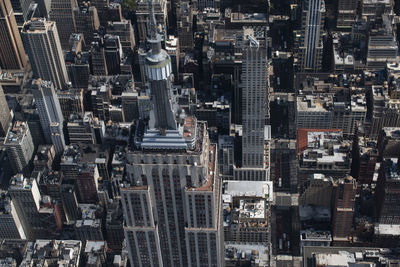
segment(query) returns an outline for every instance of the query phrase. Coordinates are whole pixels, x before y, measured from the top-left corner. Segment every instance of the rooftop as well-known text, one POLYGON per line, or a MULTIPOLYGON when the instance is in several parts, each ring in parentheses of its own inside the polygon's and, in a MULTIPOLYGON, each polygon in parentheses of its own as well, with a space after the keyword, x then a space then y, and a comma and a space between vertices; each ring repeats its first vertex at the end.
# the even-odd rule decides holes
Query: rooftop
POLYGON ((20 121, 16 121, 12 127, 9 130, 6 137, 5 142, 6 145, 12 145, 19 144, 23 139, 25 137, 28 130, 29 129, 27 123, 25 122, 20 121))
POLYGON ((22 267, 35 266, 78 266, 80 258, 82 242, 81 241, 73 240, 36 240, 36 242, 29 242, 25 253, 24 258, 20 266, 22 267))

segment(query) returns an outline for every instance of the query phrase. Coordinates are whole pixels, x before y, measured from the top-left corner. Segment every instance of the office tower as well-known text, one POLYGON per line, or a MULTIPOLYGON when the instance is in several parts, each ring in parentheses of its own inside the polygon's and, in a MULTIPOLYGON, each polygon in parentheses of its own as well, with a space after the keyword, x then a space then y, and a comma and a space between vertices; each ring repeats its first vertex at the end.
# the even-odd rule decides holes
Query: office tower
POLYGON ((138 93, 136 92, 123 92, 122 95, 122 107, 124 115, 125 121, 127 122, 131 122, 135 120, 139 119, 139 112, 138 97, 138 93))
POLYGON ((76 54, 72 53, 67 53, 65 58, 66 62, 66 67, 69 79, 71 83, 72 88, 81 89, 86 89, 88 86, 88 82, 90 74, 90 53, 86 52, 76 54))
POLYGON ((61 89, 66 88, 68 81, 67 71, 66 70, 63 53, 61 48, 57 29, 54 22, 43 19, 34 19, 25 23, 21 34, 25 49, 29 57, 30 63, 31 64, 34 78, 40 78, 46 81, 51 81, 57 89, 61 89))
POLYGON ((122 49, 124 54, 129 54, 133 52, 135 45, 135 39, 134 35, 133 28, 130 21, 123 19, 125 20, 119 21, 109 21, 107 27, 107 33, 112 35, 119 36, 120 41, 122 49))
MULTIPOLYGON (((141 0, 137 2, 136 16, 137 18, 137 25, 139 41, 144 41, 147 39, 149 27, 148 22, 150 16, 149 15, 150 11, 149 10, 148 0, 141 0)), ((167 1, 163 0, 153 0, 155 19, 156 17, 156 26, 161 25, 163 31, 167 29, 168 19, 167 1)))
POLYGON ((106 34, 104 37, 104 51, 108 75, 112 75, 121 74, 121 60, 123 56, 122 46, 120 41, 119 36, 117 36, 106 34))
POLYGON ((399 203, 400 199, 400 173, 399 162, 397 158, 385 158, 381 165, 378 178, 376 196, 376 203, 378 219, 378 224, 385 226, 391 225, 392 226, 396 226, 400 225, 400 206, 396 203, 399 203))
POLYGON ((308 181, 302 185, 299 191, 300 195, 299 196, 299 205, 306 206, 317 206, 321 207, 330 208, 332 203, 332 195, 334 192, 333 181, 332 177, 327 177, 323 174, 319 173, 313 173, 308 181))
POLYGON ((83 117, 77 114, 72 114, 67 125, 69 140, 71 144, 85 143, 90 144, 96 144, 96 139, 94 129, 94 124, 98 123, 98 119, 94 117, 92 112, 85 112, 83 117))
POLYGON ((60 219, 56 212, 49 196, 41 195, 35 178, 26 178, 21 174, 17 174, 11 179, 9 188, 8 190, 11 198, 15 206, 17 214, 20 216, 22 227, 28 240, 34 240, 40 238, 46 238, 51 239, 56 237, 57 233, 60 229, 60 219))
POLYGON ((89 2, 92 6, 96 7, 98 15, 101 25, 105 27, 107 23, 108 15, 107 10, 108 12, 109 0, 93 0, 89 2))
POLYGON ((358 4, 359 0, 339 0, 338 3, 338 11, 337 26, 338 28, 350 30, 355 22, 356 21, 358 4))
POLYGON ((150 83, 153 105, 147 130, 139 131, 135 138, 140 149, 131 151, 126 156, 127 163, 126 168, 128 181, 124 181, 120 190, 125 220, 124 227, 125 235, 131 266, 223 266, 221 206, 221 185, 217 175, 217 150, 215 144, 210 144, 205 124, 197 121, 194 117, 187 117, 178 124, 171 106, 175 102, 171 95, 171 66, 169 56, 161 47, 161 36, 157 33, 155 19, 151 7, 150 34, 151 50, 146 57, 145 66, 150 83))
POLYGON ((268 128, 266 124, 269 114, 267 101, 269 97, 267 76, 267 51, 264 32, 257 32, 252 28, 245 28, 243 34, 244 38, 242 68, 242 125, 243 130, 242 139, 242 167, 235 169, 234 180, 253 180, 264 181, 268 179, 267 169, 268 165, 266 152, 265 150, 268 128))
POLYGON ((302 23, 303 27, 301 33, 299 52, 300 66, 300 71, 313 71, 315 72, 321 69, 322 60, 323 44, 322 33, 324 24, 325 14, 325 4, 324 0, 304 0, 303 3, 302 23))
POLYGON ((104 42, 102 37, 98 36, 95 36, 93 44, 92 42, 91 51, 91 58, 92 74, 95 75, 103 75, 101 76, 108 75, 108 74, 106 61, 104 47, 104 42))
POLYGON ((19 28, 21 28, 26 21, 30 19, 28 17, 29 11, 29 9, 32 3, 33 4, 36 2, 33 0, 10 0, 11 5, 14 13, 16 22, 19 28))
POLYGON ((78 171, 76 178, 76 185, 78 196, 79 203, 93 203, 93 204, 97 203, 98 199, 97 193, 98 187, 99 172, 97 166, 94 164, 82 164, 81 168, 78 171))
POLYGON ((70 223, 74 222, 80 217, 80 213, 78 207, 78 203, 76 193, 76 189, 74 183, 75 182, 70 180, 68 181, 63 181, 63 183, 61 187, 60 195, 64 210, 65 217, 67 222, 70 223))
POLYGON ((59 37, 59 41, 61 45, 61 48, 65 50, 69 49, 69 39, 72 33, 76 33, 76 24, 73 10, 78 6, 76 0, 51 0, 51 6, 49 14, 49 19, 54 22, 58 32, 59 37))
POLYGON ((352 227, 355 208, 355 197, 357 189, 357 182, 352 176, 348 176, 345 178, 340 180, 334 185, 336 188, 336 192, 332 223, 332 234, 333 242, 348 242, 351 235, 351 231, 352 227))
POLYGON ((74 14, 76 26, 76 31, 77 33, 81 33, 84 35, 84 39, 86 43, 87 44, 91 44, 93 40, 93 36, 95 32, 99 30, 100 25, 98 13, 96 7, 88 4, 89 3, 84 3, 82 6, 74 8, 74 14))
POLYGON ((0 239, 26 239, 25 233, 21 224, 21 220, 18 215, 14 204, 10 198, 3 191, 0 196, 0 239))
POLYGON ((167 40, 165 42, 165 49, 170 57, 171 58, 171 62, 172 70, 174 77, 174 82, 177 83, 179 78, 179 71, 180 51, 180 40, 174 36, 173 35, 169 35, 167 40))
POLYGON ((26 68, 28 64, 23 45, 14 14, 13 9, 11 5, 10 0, 2 0, 0 3, 0 31, 1 35, 0 42, 0 68, 8 70, 9 69, 22 69, 26 68))
POLYGON ((194 48, 193 17, 193 8, 191 4, 187 1, 181 1, 178 8, 177 9, 177 27, 179 42, 179 46, 182 52, 187 51, 189 51, 194 48))
POLYGON ((108 18, 108 22, 116 22, 121 21, 123 20, 121 4, 119 3, 112 2, 108 5, 107 12, 108 18))
POLYGON ((10 128, 4 141, 4 145, 6 149, 11 165, 14 174, 21 172, 28 173, 28 164, 31 159, 33 154, 34 146, 31 134, 28 126, 26 122, 16 121, 12 127, 10 128))
POLYGON ((387 31, 383 29, 387 29, 387 27, 390 27, 389 22, 386 26, 385 24, 382 29, 375 30, 371 30, 368 41, 367 64, 367 70, 381 70, 385 69, 388 62, 396 62, 398 57, 398 43, 396 39, 395 35, 392 30, 387 31))
POLYGON ((57 90, 57 94, 58 98, 61 108, 63 116, 65 120, 69 120, 71 114, 77 114, 82 115, 84 111, 83 102, 83 97, 84 89, 68 89, 70 90, 58 91, 57 90))
POLYGON ((11 120, 11 116, 9 108, 5 97, 4 92, 1 86, 0 87, 0 137, 5 137, 7 133, 11 120))
POLYGON ((40 120, 46 141, 48 144, 52 143, 54 146, 55 153, 58 154, 62 153, 65 145, 65 141, 63 131, 64 125, 64 120, 59 101, 52 82, 37 79, 32 82, 32 92, 34 96, 40 120))

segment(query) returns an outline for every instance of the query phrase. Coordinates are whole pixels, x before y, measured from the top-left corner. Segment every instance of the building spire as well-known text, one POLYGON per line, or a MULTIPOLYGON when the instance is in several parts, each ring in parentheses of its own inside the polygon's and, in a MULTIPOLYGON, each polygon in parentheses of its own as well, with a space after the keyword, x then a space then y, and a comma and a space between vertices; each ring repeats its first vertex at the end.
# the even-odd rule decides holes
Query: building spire
POLYGON ((148 35, 148 42, 151 43, 152 49, 152 54, 156 55, 160 53, 161 51, 161 37, 159 33, 158 34, 157 24, 154 12, 154 4, 153 0, 148 0, 149 10, 149 16, 148 35))

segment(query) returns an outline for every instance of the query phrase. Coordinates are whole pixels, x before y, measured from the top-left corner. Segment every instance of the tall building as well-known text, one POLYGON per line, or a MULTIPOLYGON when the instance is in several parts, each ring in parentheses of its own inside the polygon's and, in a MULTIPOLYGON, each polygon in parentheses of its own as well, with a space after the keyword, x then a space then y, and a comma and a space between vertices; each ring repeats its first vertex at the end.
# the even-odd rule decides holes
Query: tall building
POLYGON ((63 132, 64 126, 64 120, 59 101, 52 82, 44 81, 40 79, 32 81, 32 92, 34 96, 40 120, 46 141, 48 143, 52 143, 54 146, 55 153, 58 154, 62 153, 65 145, 65 140, 63 132))
POLYGON ((178 8, 177 9, 177 27, 179 42, 179 46, 182 52, 185 51, 193 49, 194 45, 193 21, 193 8, 189 1, 181 1, 178 8))
POLYGON ((92 74, 95 75, 108 75, 104 47, 104 41, 102 37, 98 36, 95 36, 93 44, 92 42, 91 51, 91 60, 92 74))
POLYGON ((352 176, 347 176, 347 177, 338 181, 336 185, 336 189, 335 204, 333 212, 332 228, 332 232, 333 242, 348 242, 351 235, 351 231, 353 223, 354 214, 355 208, 355 197, 357 190, 357 182, 352 176))
POLYGON ((34 240, 40 238, 46 238, 51 239, 56 237, 59 230, 61 230, 62 224, 50 197, 49 196, 41 195, 38 185, 35 178, 26 178, 21 174, 17 174, 11 179, 9 188, 8 189, 10 196, 15 206, 17 214, 20 216, 22 227, 28 240, 34 240))
POLYGON ((338 28, 350 30, 355 23, 357 15, 357 10, 359 1, 357 0, 339 0, 338 3, 338 11, 337 26, 338 28))
POLYGON ((66 88, 68 82, 68 78, 63 53, 61 47, 55 22, 49 21, 45 19, 33 19, 25 23, 21 33, 25 49, 27 52, 32 68, 34 78, 40 78, 44 80, 53 82, 54 86, 58 89, 66 88))
POLYGON ((24 22, 28 20, 29 8, 35 1, 33 0, 10 0, 11 5, 14 13, 16 22, 19 28, 23 26, 24 22))
POLYGON ((130 21, 123 19, 125 20, 119 21, 109 21, 107 27, 107 33, 113 35, 119 36, 120 41, 124 54, 129 54, 133 52, 134 51, 135 43, 135 39, 132 25, 130 21))
POLYGON ((386 158, 381 164, 379 172, 376 195, 377 199, 377 206, 378 224, 385 226, 389 226, 400 225, 400 208, 397 204, 400 199, 400 173, 399 162, 397 158, 386 158))
POLYGON ((123 53, 121 44, 119 36, 117 36, 106 34, 104 37, 104 51, 107 69, 108 75, 112 75, 121 74, 121 61, 123 57, 123 53))
POLYGON ((242 67, 242 156, 242 167, 235 169, 234 180, 245 180, 264 181, 268 180, 268 174, 267 170, 269 162, 268 156, 266 152, 266 141, 268 137, 268 128, 266 125, 269 115, 268 105, 269 97, 267 66, 267 50, 265 40, 265 31, 258 32, 253 28, 249 27, 244 29, 244 41, 242 67))
POLYGON ((5 195, 5 193, 1 192, 0 199, 0 239, 26 239, 26 237, 22 226, 20 217, 16 210, 15 205, 11 200, 9 196, 5 195))
POLYGON ((26 68, 28 64, 24 49, 19 32, 17 23, 15 18, 13 9, 10 0, 2 0, 0 3, 0 36, 1 34, 0 43, 0 67, 3 69, 21 69, 26 68))
POLYGON ((5 137, 7 133, 11 119, 10 111, 5 97, 4 92, 1 86, 0 87, 0 137, 5 137))
POLYGON ((323 44, 322 33, 324 24, 325 14, 325 4, 324 0, 304 0, 303 3, 302 25, 303 27, 301 33, 300 45, 299 49, 300 67, 300 71, 312 71, 317 72, 321 67, 322 60, 323 44))
POLYGON ((125 222, 124 227, 125 235, 131 266, 223 266, 223 244, 221 212, 221 186, 218 178, 217 157, 216 145, 210 143, 205 124, 197 121, 194 117, 187 117, 181 121, 176 121, 172 106, 174 100, 171 96, 171 66, 170 59, 166 51, 161 49, 161 36, 157 33, 154 15, 150 12, 150 41, 152 48, 145 60, 146 73, 150 82, 153 105, 148 126, 135 137, 135 142, 139 149, 128 152, 126 156, 126 169, 128 181, 124 181, 120 189, 125 222))
POLYGON ((95 32, 99 29, 100 25, 99 17, 98 14, 97 10, 95 6, 91 6, 87 3, 84 3, 82 6, 74 8, 74 14, 76 26, 76 31, 77 33, 81 33, 84 35, 84 39, 86 44, 90 44, 93 40, 93 36, 95 32))
POLYGON ((77 6, 77 0, 51 0, 51 6, 49 14, 49 19, 55 22, 57 29, 62 49, 67 50, 69 47, 69 39, 72 33, 76 33, 76 27, 75 16, 73 11, 77 6))
POLYGON ((4 141, 4 145, 6 149, 7 154, 10 159, 11 166, 14 174, 21 172, 30 173, 26 170, 28 169, 28 164, 32 157, 34 149, 34 146, 31 134, 27 123, 25 122, 18 121, 14 123, 13 127, 10 128, 4 141))

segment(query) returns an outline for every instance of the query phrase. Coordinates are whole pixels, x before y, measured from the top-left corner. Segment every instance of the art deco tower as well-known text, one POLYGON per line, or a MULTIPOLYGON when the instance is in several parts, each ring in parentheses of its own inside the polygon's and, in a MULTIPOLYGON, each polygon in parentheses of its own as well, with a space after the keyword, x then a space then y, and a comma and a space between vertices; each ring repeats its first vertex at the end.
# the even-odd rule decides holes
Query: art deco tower
POLYGON ((269 88, 268 84, 266 35, 266 31, 258 29, 254 27, 244 28, 243 35, 244 39, 242 51, 243 56, 242 65, 242 147, 242 164, 234 169, 234 180, 268 181, 269 177, 269 164, 268 139, 269 137, 267 124, 269 117, 269 88))
POLYGON ((206 124, 197 121, 195 117, 186 117, 176 121, 173 109, 174 100, 170 95, 170 80, 171 66, 170 59, 166 52, 161 49, 160 39, 156 30, 153 15, 152 20, 152 30, 149 41, 152 45, 152 49, 148 54, 145 61, 146 72, 150 82, 153 107, 149 125, 145 125, 139 129, 135 137, 135 149, 128 152, 126 168, 127 178, 121 185, 121 194, 125 223, 124 229, 131 266, 223 266, 223 240, 221 210, 221 186, 217 171, 217 150, 215 144, 210 144, 206 124))
POLYGON ((24 49, 18 29, 13 10, 11 5, 10 0, 0 0, 0 68, 5 69, 23 69, 28 65, 27 60, 24 49))
MULTIPOLYGON (((172 70, 170 57, 166 51, 161 48, 161 35, 157 32, 155 16, 151 16, 150 20, 148 37, 148 41, 151 45, 151 50, 147 55, 145 59, 145 66, 146 74, 150 83, 154 112, 154 128, 176 130, 177 128, 171 106, 170 96, 171 90, 171 76, 172 70)), ((150 13, 152 15, 152 9, 150 13)))

